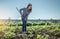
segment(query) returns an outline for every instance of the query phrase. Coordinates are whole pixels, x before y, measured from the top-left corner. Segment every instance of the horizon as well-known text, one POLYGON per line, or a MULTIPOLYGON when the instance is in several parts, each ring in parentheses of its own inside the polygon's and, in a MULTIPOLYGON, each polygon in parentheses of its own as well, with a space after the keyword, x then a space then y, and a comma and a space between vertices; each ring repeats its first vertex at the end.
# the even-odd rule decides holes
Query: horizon
MULTIPOLYGON (((60 19, 55 19, 49 18, 51 19, 27 19, 30 20, 60 20, 60 19)), ((6 19, 0 19, 1 20, 22 20, 20 19, 13 19, 10 18, 6 19)))

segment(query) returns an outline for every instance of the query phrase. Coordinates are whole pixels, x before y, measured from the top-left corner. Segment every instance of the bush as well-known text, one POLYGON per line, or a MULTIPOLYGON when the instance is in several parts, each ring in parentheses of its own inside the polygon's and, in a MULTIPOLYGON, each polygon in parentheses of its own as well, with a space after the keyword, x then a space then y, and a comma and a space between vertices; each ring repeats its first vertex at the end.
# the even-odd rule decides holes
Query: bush
POLYGON ((51 23, 47 23, 47 25, 51 25, 51 23))
POLYGON ((33 26, 36 26, 37 24, 38 23, 33 23, 33 26))
POLYGON ((12 32, 7 32, 6 34, 5 32, 4 38, 7 39, 13 39, 15 36, 16 35, 12 32))
POLYGON ((32 26, 32 23, 27 23, 27 26, 32 26))
POLYGON ((38 25, 45 25, 45 23, 43 22, 38 25))
POLYGON ((22 24, 23 23, 19 22, 15 24, 18 26, 22 26, 22 24))

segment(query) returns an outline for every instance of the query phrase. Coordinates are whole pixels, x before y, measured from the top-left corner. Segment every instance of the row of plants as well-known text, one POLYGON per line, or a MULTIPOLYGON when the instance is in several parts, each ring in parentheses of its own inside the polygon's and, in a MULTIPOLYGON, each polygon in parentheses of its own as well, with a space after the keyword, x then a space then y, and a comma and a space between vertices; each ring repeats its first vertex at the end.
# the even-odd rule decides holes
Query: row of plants
MULTIPOLYGON (((35 37, 38 39, 52 39, 59 38, 60 39, 59 36, 60 38, 60 23, 56 23, 48 22, 28 22, 27 25, 27 35, 26 33, 27 37, 29 37, 34 38, 32 37, 36 38, 35 37)), ((4 32, 4 39, 14 39, 16 37, 16 33, 19 32, 19 38, 21 33, 22 33, 22 22, 7 22, 9 23, 5 23, 2 27, 2 25, 0 25, 0 36, 2 32, 3 34, 4 32), (17 30, 19 31, 16 31, 17 30)))
MULTIPOLYGON (((49 22, 27 22, 27 26, 36 26, 39 25, 37 26, 46 25, 56 25, 55 23, 49 22)), ((0 24, 0 26, 22 26, 22 22, 7 22, 3 24, 0 24)), ((58 25, 60 25, 60 23, 58 24, 57 22, 57 26, 58 25)))
MULTIPOLYGON (((43 25, 45 26, 40 26, 36 25, 38 26, 27 26, 27 33, 28 37, 32 37, 36 35, 37 37, 35 38, 40 39, 48 39, 51 38, 49 39, 59 38, 60 36, 60 26, 49 26, 43 25), (52 36, 54 37, 51 37, 52 36)), ((16 32, 19 32, 20 35, 22 32, 22 26, 0 26, 0 28, 2 28, 2 30, 0 30, 0 32, 4 32, 5 34, 4 35, 4 39, 14 39, 16 35, 16 32), (18 30, 20 31, 15 31, 18 30)))

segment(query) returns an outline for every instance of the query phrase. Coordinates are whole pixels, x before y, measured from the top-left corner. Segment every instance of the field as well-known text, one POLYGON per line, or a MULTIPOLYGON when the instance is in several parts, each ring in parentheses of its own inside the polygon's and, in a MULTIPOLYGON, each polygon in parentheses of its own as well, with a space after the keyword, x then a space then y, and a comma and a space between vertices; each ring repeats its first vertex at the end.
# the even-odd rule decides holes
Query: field
POLYGON ((48 21, 50 22, 46 21, 48 22, 41 21, 35 22, 28 21, 27 24, 27 28, 26 26, 27 31, 26 32, 28 33, 23 34, 22 31, 22 22, 20 21, 21 22, 17 22, 13 21, 15 22, 11 21, 0 21, 0 39, 60 39, 60 22, 55 22, 57 21, 53 22, 48 21))

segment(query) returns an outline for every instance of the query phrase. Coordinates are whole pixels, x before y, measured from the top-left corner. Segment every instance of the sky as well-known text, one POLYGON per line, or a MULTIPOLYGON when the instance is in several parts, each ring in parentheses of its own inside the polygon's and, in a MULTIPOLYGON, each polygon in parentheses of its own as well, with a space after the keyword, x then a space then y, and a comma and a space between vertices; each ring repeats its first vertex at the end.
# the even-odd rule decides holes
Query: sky
POLYGON ((21 19, 21 15, 20 14, 16 9, 17 6, 19 10, 20 9, 26 7, 27 7, 27 6, 30 2, 32 5, 32 11, 29 16, 28 19, 52 19, 50 18, 55 19, 60 19, 60 0, 0 0, 0 19, 7 19, 9 18, 14 19, 21 19))

